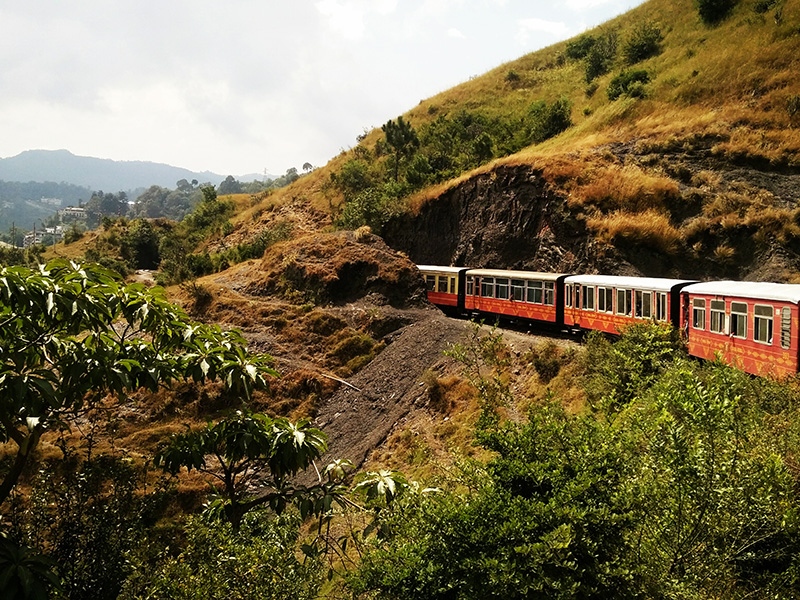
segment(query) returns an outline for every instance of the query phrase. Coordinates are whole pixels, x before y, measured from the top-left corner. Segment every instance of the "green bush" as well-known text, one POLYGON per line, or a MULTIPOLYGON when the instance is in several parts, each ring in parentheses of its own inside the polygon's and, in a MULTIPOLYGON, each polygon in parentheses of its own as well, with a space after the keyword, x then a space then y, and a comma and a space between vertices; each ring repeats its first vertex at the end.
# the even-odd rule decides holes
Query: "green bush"
POLYGON ((634 29, 629 38, 625 41, 623 48, 623 55, 627 64, 631 65, 657 55, 661 52, 661 43, 663 39, 660 27, 656 24, 652 22, 645 22, 637 25, 634 29))
POLYGON ((577 61, 584 58, 589 54, 597 40, 590 34, 583 34, 576 39, 568 42, 566 46, 566 57, 577 61))
POLYGON ((505 406, 494 399, 511 395, 507 378, 495 376, 506 350, 490 335, 448 353, 466 366, 466 375, 479 391, 483 407, 475 442, 492 454, 487 463, 465 462, 449 484, 454 491, 405 496, 380 512, 372 526, 381 533, 363 548, 361 566, 346 580, 355 597, 420 599, 519 598, 677 598, 686 599, 797 598, 800 587, 800 499, 797 494, 796 449, 800 440, 800 395, 795 382, 781 383, 754 377, 721 364, 693 362, 684 357, 673 329, 645 324, 632 327, 615 342, 597 335, 587 342, 586 361, 599 382, 592 392, 600 395, 592 410, 573 415, 556 402, 534 404, 525 421, 502 419, 505 406))
POLYGON ((227 522, 208 522, 196 517, 189 519, 186 527, 185 542, 178 554, 165 550, 156 565, 140 565, 119 596, 119 600, 141 600, 155 598, 175 600, 224 600, 257 598, 263 600, 314 600, 323 581, 323 573, 318 560, 300 555, 296 552, 300 522, 299 516, 286 514, 276 518, 268 515, 263 511, 254 511, 245 517, 240 531, 235 533, 227 522))
POLYGON ((562 98, 548 105, 545 101, 536 102, 531 107, 529 113, 529 117, 531 133, 530 138, 533 143, 540 143, 557 135, 571 126, 571 104, 568 99, 562 98))
POLYGON ((725 19, 732 10, 736 4, 737 0, 695 0, 697 9, 700 17, 703 22, 708 25, 716 24, 725 19))
POLYGON ((607 91, 608 98, 613 101, 624 95, 641 98, 645 95, 644 87, 650 80, 650 76, 648 72, 644 70, 634 70, 632 71, 623 71, 614 77, 609 84, 607 91))
POLYGON ((586 339, 585 352, 581 358, 585 371, 585 385, 589 401, 607 412, 617 410, 645 392, 672 363, 676 358, 685 355, 685 349, 674 328, 646 323, 629 326, 615 342, 601 332, 590 332, 586 339))

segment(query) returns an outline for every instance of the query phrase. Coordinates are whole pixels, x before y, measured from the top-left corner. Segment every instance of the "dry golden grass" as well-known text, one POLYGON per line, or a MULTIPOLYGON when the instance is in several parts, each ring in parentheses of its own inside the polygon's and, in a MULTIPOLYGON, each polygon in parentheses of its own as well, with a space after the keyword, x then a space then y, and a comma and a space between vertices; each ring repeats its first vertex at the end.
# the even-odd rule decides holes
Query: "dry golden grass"
POLYGON ((594 232, 600 241, 610 244, 630 245, 634 244, 646 246, 667 254, 675 253, 682 239, 681 233, 671 224, 668 217, 662 213, 654 210, 648 210, 640 213, 635 213, 624 211, 616 211, 608 215, 589 217, 586 222, 589 229, 594 232))
POLYGON ((582 174, 574 186, 570 186, 570 195, 569 202, 574 206, 591 205, 606 211, 623 209, 634 212, 642 212, 648 210, 664 211, 670 204, 680 199, 680 190, 677 182, 667 177, 648 174, 639 167, 631 165, 620 166, 612 163, 607 163, 590 172, 582 174))

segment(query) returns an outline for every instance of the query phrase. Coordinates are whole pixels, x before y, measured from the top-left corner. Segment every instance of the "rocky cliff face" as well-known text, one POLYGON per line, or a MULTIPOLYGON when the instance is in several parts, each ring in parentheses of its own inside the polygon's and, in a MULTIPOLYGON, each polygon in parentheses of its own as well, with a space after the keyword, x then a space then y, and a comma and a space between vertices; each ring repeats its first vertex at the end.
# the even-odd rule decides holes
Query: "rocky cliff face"
POLYGON ((489 173, 476 176, 422 206, 417 215, 404 215, 393 220, 385 226, 384 237, 390 245, 405 252, 418 264, 465 265, 475 267, 513 268, 549 271, 566 271, 586 262, 589 241, 582 227, 565 209, 564 197, 550 187, 538 171, 529 167, 501 167, 489 173))
POLYGON ((728 163, 716 157, 687 156, 679 152, 636 153, 631 146, 617 146, 605 149, 620 164, 635 164, 648 172, 670 175, 679 185, 681 199, 668 209, 671 221, 687 238, 670 254, 637 243, 611 244, 596 241, 579 210, 568 208, 564 191, 546 181, 541 172, 532 166, 501 166, 490 172, 478 174, 424 204, 417 213, 398 216, 387 224, 382 234, 389 245, 406 253, 415 263, 564 272, 599 272, 611 274, 699 278, 728 278, 785 281, 800 270, 800 239, 793 235, 793 223, 780 227, 782 234, 775 236, 759 222, 759 213, 771 213, 795 221, 800 217, 800 173, 790 169, 728 163), (711 249, 723 244, 732 247, 736 255, 719 257, 697 245, 693 235, 711 249), (697 174, 702 171, 704 180, 715 180, 714 186, 697 187, 697 174))

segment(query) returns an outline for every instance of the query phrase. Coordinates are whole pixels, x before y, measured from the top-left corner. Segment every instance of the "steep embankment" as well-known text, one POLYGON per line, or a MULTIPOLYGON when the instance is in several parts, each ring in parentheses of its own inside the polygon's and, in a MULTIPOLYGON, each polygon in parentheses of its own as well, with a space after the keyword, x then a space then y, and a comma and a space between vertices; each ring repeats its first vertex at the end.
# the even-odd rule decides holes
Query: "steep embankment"
MULTIPOLYGON (((649 276, 714 277, 780 281, 795 280, 800 269, 800 246, 796 229, 800 196, 800 168, 779 168, 727 160, 715 154, 711 148, 652 153, 634 144, 616 144, 594 150, 605 162, 599 169, 605 170, 608 188, 599 192, 597 179, 591 181, 589 193, 600 196, 600 207, 572 199, 568 190, 547 178, 553 171, 550 160, 542 160, 542 167, 527 165, 503 165, 471 177, 423 203, 417 210, 390 219, 383 232, 388 244, 407 253, 417 263, 524 269, 554 272, 598 272, 649 276), (602 204, 615 204, 613 188, 633 187, 634 203, 662 203, 653 199, 660 193, 671 197, 662 228, 651 209, 631 212, 629 220, 604 220, 602 204), (649 179, 657 184, 649 189, 642 183, 649 179)), ((576 194, 587 191, 574 183, 569 186, 576 194)))

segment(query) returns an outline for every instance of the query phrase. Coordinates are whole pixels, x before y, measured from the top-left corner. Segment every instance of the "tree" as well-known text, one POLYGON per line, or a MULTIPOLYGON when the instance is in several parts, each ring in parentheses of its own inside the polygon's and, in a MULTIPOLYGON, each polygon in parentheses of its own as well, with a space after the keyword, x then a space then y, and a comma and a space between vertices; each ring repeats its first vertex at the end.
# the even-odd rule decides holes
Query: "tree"
POLYGON ((98 191, 93 193, 90 199, 85 206, 86 212, 91 223, 96 224, 104 217, 110 217, 125 216, 128 210, 128 203, 126 193, 121 191, 117 194, 105 193, 98 191))
POLYGON ((410 123, 403 120, 401 115, 396 122, 391 120, 382 126, 382 130, 386 137, 386 143, 394 150, 394 180, 398 182, 399 172, 399 167, 401 159, 410 157, 416 150, 419 146, 419 140, 416 133, 410 123))
POLYGON ((222 483, 221 500, 217 507, 236 532, 240 529, 244 515, 255 508, 267 504, 279 515, 289 502, 297 502, 303 517, 309 514, 320 514, 330 510, 332 503, 344 490, 336 473, 331 469, 325 470, 330 476, 328 482, 309 487, 293 485, 291 478, 307 468, 327 450, 327 437, 307 420, 292 423, 284 418, 272 418, 262 414, 239 412, 215 424, 208 424, 205 428, 172 436, 169 441, 156 455, 155 464, 174 474, 185 468, 198 471, 222 483), (253 495, 252 490, 256 481, 263 492, 253 495))
POLYGON ((150 221, 143 219, 137 219, 131 223, 121 242, 120 252, 123 258, 135 269, 156 269, 160 261, 159 248, 159 235, 150 221))
POLYGON ((585 58, 585 82, 590 83, 596 78, 609 72, 616 57, 617 49, 617 35, 616 31, 607 31, 596 38, 589 48, 585 58))
POLYGON ((229 175, 219 185, 218 189, 218 193, 222 195, 236 194, 241 193, 242 190, 240 182, 236 180, 233 176, 229 175))
POLYGON ((267 355, 249 355, 241 333, 193 322, 183 310, 167 301, 160 288, 148 289, 141 284, 123 285, 113 273, 96 265, 81 265, 58 259, 36 269, 4 266, 0 271, 0 441, 15 443, 17 452, 3 473, 0 485, 0 505, 6 500, 22 474, 44 432, 67 425, 70 417, 107 396, 141 388, 153 390, 176 379, 219 380, 248 396, 255 387, 266 385, 266 377, 276 374, 267 355))

